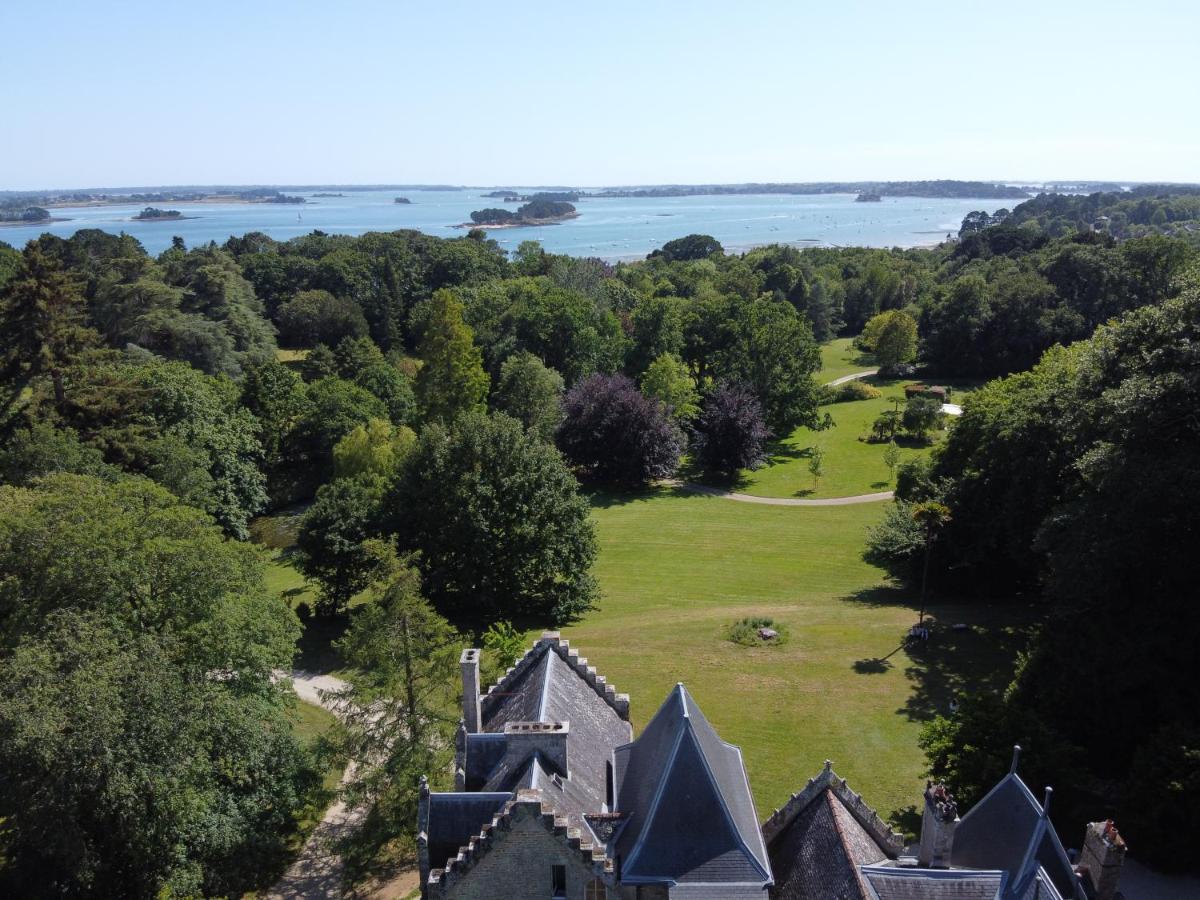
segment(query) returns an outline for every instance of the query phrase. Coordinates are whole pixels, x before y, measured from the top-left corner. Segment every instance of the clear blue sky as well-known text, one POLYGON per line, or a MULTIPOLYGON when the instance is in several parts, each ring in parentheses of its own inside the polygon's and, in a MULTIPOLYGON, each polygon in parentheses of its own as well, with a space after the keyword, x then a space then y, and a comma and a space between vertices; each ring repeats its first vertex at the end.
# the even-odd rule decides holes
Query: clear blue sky
POLYGON ((1038 2, 821 2, 574 2, 303 2, 21 2, 0 0, 0 75, 7 90, 0 111, 0 189, 204 183, 329 183, 604 184, 936 178, 1200 180, 1200 3, 1153 0, 1042 0, 1038 2))

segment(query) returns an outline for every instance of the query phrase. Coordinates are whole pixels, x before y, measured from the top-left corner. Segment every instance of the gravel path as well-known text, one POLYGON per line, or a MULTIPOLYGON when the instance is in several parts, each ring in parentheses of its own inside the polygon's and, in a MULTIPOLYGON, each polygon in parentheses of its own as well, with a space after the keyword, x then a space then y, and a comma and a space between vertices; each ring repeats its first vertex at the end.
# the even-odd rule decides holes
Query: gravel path
POLYGON ((841 497, 818 499, 764 497, 740 493, 709 486, 672 479, 666 479, 660 483, 680 488, 688 492, 713 496, 740 502, 777 506, 790 506, 825 507, 850 505, 883 501, 893 498, 893 491, 841 497))
POLYGON ((871 369, 843 376, 826 383, 827 386, 836 386, 848 382, 877 374, 878 368, 871 369))
MULTIPOLYGON (((264 896, 270 900, 319 900, 341 896, 343 863, 335 848, 338 840, 361 824, 367 812, 366 807, 350 810, 339 800, 330 806, 296 858, 284 874, 264 896)), ((332 676, 315 674, 297 670, 290 673, 276 672, 278 678, 290 677, 294 691, 301 700, 321 707, 336 715, 341 715, 343 704, 323 693, 338 691, 348 686, 346 682, 332 676)), ((353 776, 355 767, 352 761, 343 773, 342 784, 353 776)))

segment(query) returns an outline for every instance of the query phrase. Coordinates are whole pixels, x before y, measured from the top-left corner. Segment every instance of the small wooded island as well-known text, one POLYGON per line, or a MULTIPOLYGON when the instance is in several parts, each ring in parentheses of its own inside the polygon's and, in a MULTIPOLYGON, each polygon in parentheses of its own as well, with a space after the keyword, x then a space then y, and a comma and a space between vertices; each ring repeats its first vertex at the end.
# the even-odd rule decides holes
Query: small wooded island
POLYGON ((882 194, 875 190, 864 190, 857 195, 856 202, 882 202, 882 194))
POLYGON ((24 207, 19 205, 12 207, 0 207, 0 224, 26 225, 33 224, 39 224, 62 220, 54 219, 47 209, 36 206, 28 206, 24 207))
POLYGON ((146 207, 139 213, 131 218, 137 221, 149 221, 176 220, 185 218, 179 210, 166 210, 153 207, 146 207))
POLYGON ((495 228, 520 227, 554 224, 579 216, 573 204, 562 200, 546 199, 536 195, 530 201, 524 204, 514 212, 499 208, 487 208, 471 212, 471 222, 462 224, 456 227, 472 227, 495 228))
POLYGON ((406 197, 395 197, 393 202, 396 204, 411 204, 411 200, 406 197))

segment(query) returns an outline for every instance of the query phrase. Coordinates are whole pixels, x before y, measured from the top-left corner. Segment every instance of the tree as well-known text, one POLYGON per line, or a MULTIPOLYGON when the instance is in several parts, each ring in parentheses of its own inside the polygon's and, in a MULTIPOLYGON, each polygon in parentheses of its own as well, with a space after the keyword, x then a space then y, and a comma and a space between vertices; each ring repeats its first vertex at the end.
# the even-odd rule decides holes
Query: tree
POLYGON ((924 560, 922 572, 920 610, 918 624, 923 624, 927 593, 929 567, 933 544, 942 528, 951 518, 950 509, 938 501, 925 501, 912 507, 911 514, 914 521, 919 527, 922 533, 924 549, 924 560))
POLYGON ((872 350, 883 374, 897 373, 903 365, 915 361, 917 352, 917 323, 907 313, 897 310, 891 310, 873 318, 867 325, 867 331, 871 331, 876 324, 872 350))
POLYGON ((320 595, 316 611, 322 615, 332 615, 342 611, 353 597, 368 586, 377 563, 365 543, 375 532, 387 483, 380 474, 367 473, 356 477, 338 478, 320 488, 313 503, 306 511, 297 534, 297 547, 300 552, 297 566, 307 579, 320 585, 320 595))
POLYGON ((666 262, 696 260, 706 259, 715 254, 723 254, 723 249, 720 243, 710 235, 692 234, 684 237, 668 241, 660 248, 648 255, 650 259, 660 258, 666 262))
POLYGON ((813 478, 814 489, 816 489, 820 480, 824 473, 824 461, 825 451, 819 446, 815 446, 811 449, 809 461, 807 468, 813 478))
POLYGON ((364 425, 372 419, 388 419, 387 409, 379 398, 353 383, 334 377, 329 377, 310 384, 307 391, 308 408, 296 426, 296 443, 307 456, 311 464, 319 470, 328 471, 332 464, 333 447, 357 426, 364 425))
POLYGON ((553 369, 546 366, 532 354, 526 351, 520 351, 505 359, 501 366, 500 374, 493 397, 494 408, 520 421, 526 428, 546 442, 551 442, 562 418, 562 399, 564 387, 562 376, 553 369))
POLYGON ((386 420, 371 419, 364 425, 357 426, 339 441, 333 448, 334 478, 351 478, 367 475, 391 476, 415 444, 416 434, 406 426, 396 427, 386 420))
POLYGON ((923 441, 927 439, 928 433, 940 427, 942 415, 941 410, 941 402, 937 397, 920 394, 916 394, 908 399, 903 414, 902 422, 903 426, 915 439, 923 441))
POLYGON ((463 304, 452 291, 440 290, 434 293, 424 334, 417 353, 424 362, 417 379, 416 394, 426 421, 449 422, 463 413, 482 408, 489 386, 489 379, 482 366, 482 354, 473 341, 473 333, 463 320, 463 304))
POLYGON ((912 515, 912 504, 902 499, 897 499, 886 507, 883 519, 879 524, 868 529, 867 548, 863 555, 868 562, 884 567, 894 576, 901 579, 909 579, 915 575, 916 560, 924 546, 924 536, 920 525, 912 515))
POLYGON ((249 367, 242 381, 240 402, 260 423, 259 436, 262 447, 269 494, 274 501, 286 501, 294 497, 298 479, 292 465, 297 463, 293 435, 295 428, 307 410, 308 402, 306 386, 297 374, 277 360, 272 359, 264 363, 249 367))
POLYGON ((558 442, 566 457, 592 478, 632 485, 642 484, 653 479, 669 477, 676 471, 684 448, 684 434, 669 420, 663 403, 645 397, 627 376, 595 374, 580 382, 568 392, 564 401, 564 420, 558 432, 558 442))
POLYGON ((343 339, 363 337, 368 333, 368 325, 360 307, 351 300, 336 296, 325 290, 310 290, 300 292, 291 300, 279 307, 275 317, 284 345, 296 347, 312 347, 321 343, 336 347, 343 339))
POLYGON ((30 242, 22 255, 20 268, 0 298, 0 359, 7 377, 19 377, 23 380, 40 375, 49 376, 53 384, 55 403, 61 407, 65 400, 64 371, 81 352, 99 344, 99 335, 88 325, 84 299, 77 284, 56 259, 42 252, 35 242, 30 242))
POLYGON ((420 550, 418 561, 429 597, 443 613, 485 620, 530 616, 542 621, 568 621, 594 604, 598 592, 590 568, 597 552, 587 504, 579 495, 576 482, 557 452, 507 415, 467 414, 449 431, 440 426, 425 427, 385 501, 383 531, 395 535, 401 550, 420 550))
POLYGON ((0 811, 5 821, 0 889, 14 896, 72 895, 140 897, 241 894, 280 859, 295 828, 295 815, 320 783, 312 761, 291 736, 291 693, 273 682, 272 669, 289 666, 299 628, 293 613, 264 584, 261 555, 248 545, 227 541, 210 519, 143 478, 110 483, 77 475, 53 475, 31 488, 0 488, 0 564, 6 576, 0 599, 0 811))
POLYGON ((889 480, 895 477, 895 470, 900 458, 899 450, 893 438, 888 444, 884 451, 883 460, 889 471, 889 480))
POLYGON ((820 368, 820 352, 809 325, 790 304, 766 300, 757 300, 749 303, 739 303, 730 312, 730 317, 721 330, 729 334, 729 343, 714 354, 712 376, 717 379, 748 384, 761 401, 768 426, 776 435, 785 436, 801 425, 814 428, 824 427, 829 418, 819 415, 820 391, 812 376, 820 368))
POLYGON ((368 837, 378 846, 399 835, 414 835, 419 788, 427 773, 444 782, 457 714, 455 677, 462 639, 421 594, 419 572, 381 542, 373 542, 368 551, 378 560, 379 573, 372 585, 368 603, 356 611, 346 634, 336 645, 343 659, 356 671, 350 686, 341 693, 345 727, 337 748, 343 761, 356 761, 355 773, 344 787, 350 806, 372 805, 368 837))
MULTIPOLYGON (((248 535, 248 520, 266 504, 259 421, 238 403, 238 388, 225 377, 212 378, 182 362, 166 362, 152 358, 143 363, 104 359, 69 369, 71 391, 60 413, 63 422, 74 428, 84 443, 102 450, 107 463, 158 479, 176 495, 212 514, 233 536, 243 539, 248 535)), ((36 417, 42 402, 35 390, 29 413, 36 417)))
POLYGON ((642 376, 641 389, 647 397, 660 401, 679 425, 685 426, 694 420, 699 413, 699 393, 696 388, 695 381, 687 367, 678 357, 671 353, 664 353, 653 361, 642 376))
POLYGON ((761 406, 751 390, 744 385, 721 383, 705 399, 704 408, 697 421, 695 447, 699 460, 705 469, 733 476, 740 469, 757 467, 766 459, 766 444, 771 435, 764 422, 761 406))

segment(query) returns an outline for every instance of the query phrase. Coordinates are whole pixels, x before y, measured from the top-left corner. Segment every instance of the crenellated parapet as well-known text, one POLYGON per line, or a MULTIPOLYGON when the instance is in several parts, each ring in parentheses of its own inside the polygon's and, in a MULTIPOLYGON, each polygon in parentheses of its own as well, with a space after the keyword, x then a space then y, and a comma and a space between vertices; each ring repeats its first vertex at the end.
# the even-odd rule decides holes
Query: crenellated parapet
POLYGON ((594 667, 589 665, 586 657, 580 656, 578 650, 570 647, 569 641, 561 638, 559 632, 544 632, 538 640, 501 678, 497 683, 490 687, 482 699, 483 706, 487 707, 506 692, 514 680, 529 667, 535 664, 544 652, 555 652, 568 665, 625 721, 629 720, 629 695, 618 692, 594 667))
POLYGON ((518 790, 514 797, 454 856, 447 860, 443 868, 430 871, 427 876, 426 887, 429 898, 449 897, 456 884, 469 877, 489 853, 503 845, 511 836, 531 823, 538 824, 571 854, 576 854, 580 863, 595 877, 611 879, 613 868, 601 845, 594 843, 590 836, 578 828, 570 826, 567 819, 556 811, 540 790, 518 790))

